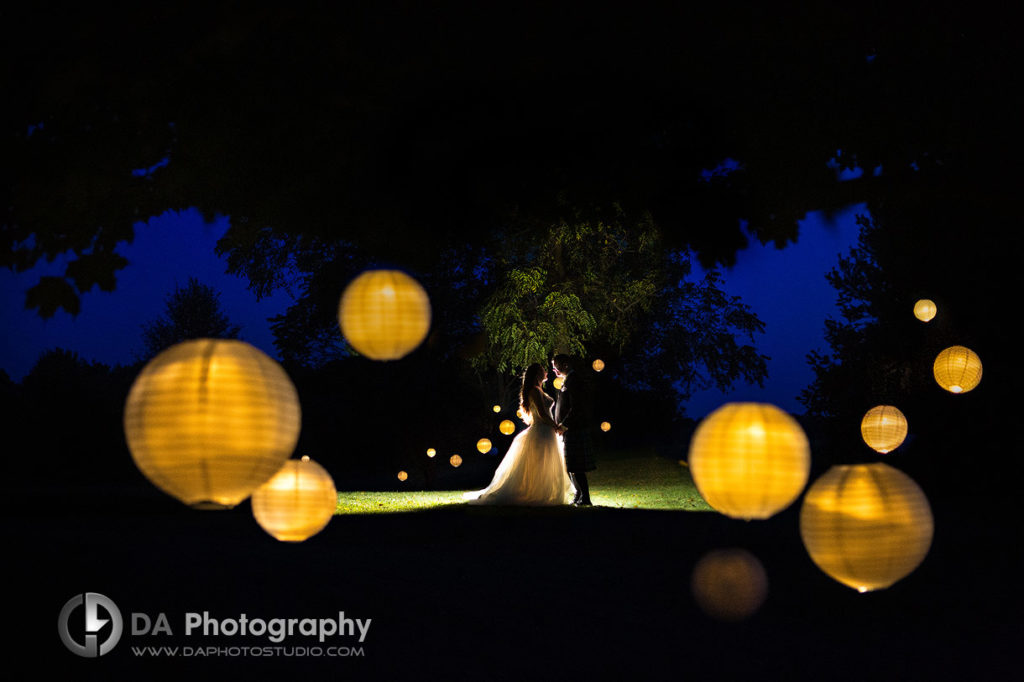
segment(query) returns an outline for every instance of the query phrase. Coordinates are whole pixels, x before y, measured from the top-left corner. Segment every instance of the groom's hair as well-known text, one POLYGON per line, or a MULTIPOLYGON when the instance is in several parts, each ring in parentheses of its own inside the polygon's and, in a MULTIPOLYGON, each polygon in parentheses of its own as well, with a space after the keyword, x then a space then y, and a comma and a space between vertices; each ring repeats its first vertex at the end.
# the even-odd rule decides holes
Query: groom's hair
POLYGON ((552 361, 554 365, 559 371, 563 373, 572 368, 572 362, 570 356, 563 354, 558 354, 553 357, 552 361))

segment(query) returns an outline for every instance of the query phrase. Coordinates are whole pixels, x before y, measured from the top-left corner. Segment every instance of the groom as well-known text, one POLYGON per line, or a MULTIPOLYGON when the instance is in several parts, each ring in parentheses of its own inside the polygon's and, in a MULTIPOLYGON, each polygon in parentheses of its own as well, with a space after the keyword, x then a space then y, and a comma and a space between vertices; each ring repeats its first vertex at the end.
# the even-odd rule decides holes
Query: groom
POLYGON ((577 492, 572 505, 577 506, 592 506, 586 472, 596 469, 593 454, 593 446, 591 440, 594 423, 592 413, 590 390, 585 379, 573 370, 571 358, 560 353, 553 358, 552 365, 555 374, 563 379, 563 384, 552 410, 552 416, 557 425, 557 430, 563 437, 566 468, 577 492))

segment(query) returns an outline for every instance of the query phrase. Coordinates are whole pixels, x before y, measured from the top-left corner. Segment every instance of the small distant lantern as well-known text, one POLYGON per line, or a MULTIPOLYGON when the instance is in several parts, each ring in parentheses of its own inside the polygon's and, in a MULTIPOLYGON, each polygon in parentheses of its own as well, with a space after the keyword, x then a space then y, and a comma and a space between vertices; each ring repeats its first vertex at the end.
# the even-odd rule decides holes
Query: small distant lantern
POLYGON ((252 512, 259 525, 268 533, 280 541, 301 542, 322 530, 333 517, 337 504, 337 492, 332 478, 320 465, 304 456, 301 460, 288 460, 275 476, 252 493, 252 512))
POLYGON ((893 406, 882 405, 871 408, 864 416, 861 423, 861 434, 867 445, 879 453, 886 454, 900 446, 903 442, 908 432, 908 423, 906 418, 900 410, 893 406))
POLYGON ((457 454, 453 454, 450 458, 450 462, 451 466, 455 467, 459 467, 462 463, 462 457, 457 454))
POLYGON ((928 322, 936 316, 937 311, 937 307, 935 303, 928 299, 921 299, 916 302, 914 308, 914 316, 919 320, 923 322, 928 322))
POLYGON ((502 434, 506 435, 510 435, 515 432, 515 427, 514 423, 510 420, 505 420, 501 421, 499 425, 499 430, 502 434))
POLYGON ((500 405, 494 404, 496 405, 493 405, 492 409, 494 413, 500 413, 501 409, 500 405))
POLYGON ((736 548, 710 551, 699 560, 692 575, 691 586, 695 599, 702 610, 711 617, 725 621, 740 621, 749 617, 759 609, 766 597, 768 585, 767 577, 760 561, 748 551, 736 548))
POLYGON ((820 569, 837 581, 861 592, 886 588, 912 572, 922 562, 930 547, 934 529, 931 508, 921 488, 904 473, 882 462, 863 465, 833 466, 808 489, 800 514, 800 531, 803 542, 811 558, 820 569))
POLYGON ((516 412, 516 416, 520 419, 524 419, 524 413, 523 413, 521 408, 517 408, 516 412))
POLYGON ((595 359, 592 364, 592 368, 597 372, 601 372, 605 367, 604 361, 600 359, 595 359))
POLYGON ((405 273, 395 270, 369 270, 357 276, 346 288, 339 303, 339 325, 346 340, 362 355, 375 360, 395 360, 403 357, 420 345, 430 328, 431 310, 428 294, 417 281, 405 273))
POLYGON ((553 387, 557 390, 561 390, 562 386, 564 385, 564 381, 563 377, 556 377, 552 383, 553 387))
POLYGON ((611 424, 607 421, 603 421, 600 425, 600 429, 604 432, 608 432, 611 428, 611 424))
POLYGON ((426 453, 428 457, 432 458, 436 455, 436 451, 434 448, 431 448, 427 449, 426 453))
POLYGON ((745 519, 766 519, 790 505, 801 492, 807 481, 810 465, 810 450, 807 438, 797 421, 774 405, 758 403, 727 403, 710 414, 699 424, 692 438, 688 459, 695 484, 707 503, 721 513, 731 517, 745 519))
POLYGON ((398 472, 397 477, 399 481, 405 481, 408 479, 408 475, 406 471, 403 470, 398 472))
POLYGON ((973 351, 963 346, 952 346, 940 352, 935 361, 933 367, 934 376, 938 384, 947 391, 956 394, 965 393, 970 391, 978 386, 982 377, 982 364, 978 355, 973 351))
POLYGON ((278 471, 295 449, 300 429, 300 408, 296 389, 280 365, 255 347, 239 340, 199 339, 176 344, 157 355, 142 369, 131 388, 124 409, 124 431, 133 460, 143 474, 160 489, 192 507, 210 509, 233 508, 278 471))
POLYGON ((483 454, 490 452, 493 446, 490 440, 486 438, 483 438, 478 441, 476 446, 478 451, 483 454))

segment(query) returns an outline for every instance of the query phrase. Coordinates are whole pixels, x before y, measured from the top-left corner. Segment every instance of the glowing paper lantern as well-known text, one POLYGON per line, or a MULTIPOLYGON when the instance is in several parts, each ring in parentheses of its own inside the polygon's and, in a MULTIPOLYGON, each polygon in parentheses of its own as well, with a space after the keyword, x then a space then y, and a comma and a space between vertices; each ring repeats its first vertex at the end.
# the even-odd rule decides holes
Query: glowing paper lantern
POLYGON ((839 582, 862 592, 886 588, 915 570, 929 550, 933 535, 933 519, 929 503, 919 486, 903 472, 882 463, 864 465, 834 466, 812 485, 805 496, 800 516, 801 537, 811 558, 820 569, 839 582))
POLYGON ((196 508, 233 508, 278 471, 295 448, 300 428, 300 408, 295 388, 283 369, 273 360, 250 344, 237 340, 202 339, 183 342, 161 352, 146 365, 136 379, 125 402, 124 431, 134 461, 142 473, 161 490, 196 508))
POLYGON ((766 519, 790 505, 800 493, 807 481, 810 463, 810 453, 808 441, 800 425, 784 411, 770 404, 752 403, 727 403, 710 414, 698 426, 692 439, 689 454, 690 469, 699 491, 710 506, 727 516, 744 519, 766 519))
POLYGON ((492 407, 493 412, 498 413, 500 413, 501 409, 500 405, 497 405, 497 404, 492 407))
POLYGON ((416 280, 398 270, 369 270, 359 275, 346 287, 339 304, 339 323, 343 335, 356 351, 365 356, 377 360, 392 360, 401 358, 413 350, 424 340, 430 327, 431 311, 429 299, 425 291, 416 280))
POLYGON ((864 416, 861 423, 861 433, 866 444, 877 452, 885 454, 897 448, 904 440, 908 432, 908 426, 907 419, 899 409, 893 406, 882 405, 871 408, 864 416))
POLYGON ((457 454, 453 454, 450 458, 450 462, 451 466, 455 467, 459 467, 462 462, 462 458, 457 454))
POLYGON ((426 452, 427 456, 433 458, 436 454, 436 450, 433 448, 429 448, 426 452))
POLYGON ((516 416, 521 419, 525 418, 524 417, 524 413, 523 413, 521 408, 517 408, 516 412, 516 416))
POLYGON ((300 542, 321 531, 333 517, 337 504, 337 492, 331 476, 318 464, 303 456, 302 460, 288 460, 275 476, 252 493, 252 511, 256 520, 265 531, 280 541, 300 542))
POLYGON ((916 302, 914 308, 914 315, 919 321, 928 322, 936 316, 937 310, 936 304, 932 301, 928 299, 921 299, 916 302))
POLYGON ((398 480, 403 481, 407 480, 408 476, 407 472, 403 471, 399 471, 397 475, 398 480))
POLYGON ((485 453, 490 452, 493 446, 490 440, 485 438, 479 440, 476 446, 478 451, 481 453, 485 453))
POLYGON ((552 383, 553 387, 557 390, 561 390, 562 386, 564 385, 564 381, 563 377, 556 377, 552 383))
POLYGON ((767 593, 768 581, 762 564, 753 554, 741 549, 723 549, 709 552, 699 560, 692 575, 691 586, 695 599, 702 610, 711 617, 726 621, 738 621, 749 617, 762 605, 767 593))
POLYGON ((938 384, 947 391, 956 394, 968 392, 978 386, 982 377, 982 364, 978 355, 968 348, 961 346, 952 346, 940 352, 935 361, 933 367, 934 376, 938 384))
POLYGON ((507 435, 511 435, 515 431, 515 427, 514 423, 510 420, 505 420, 501 421, 499 425, 499 430, 502 434, 507 435))
POLYGON ((600 359, 596 359, 592 364, 592 368, 597 372, 602 371, 605 367, 605 363, 600 359))
POLYGON ((600 424, 600 427, 603 432, 607 432, 611 429, 611 425, 610 422, 605 421, 600 424))

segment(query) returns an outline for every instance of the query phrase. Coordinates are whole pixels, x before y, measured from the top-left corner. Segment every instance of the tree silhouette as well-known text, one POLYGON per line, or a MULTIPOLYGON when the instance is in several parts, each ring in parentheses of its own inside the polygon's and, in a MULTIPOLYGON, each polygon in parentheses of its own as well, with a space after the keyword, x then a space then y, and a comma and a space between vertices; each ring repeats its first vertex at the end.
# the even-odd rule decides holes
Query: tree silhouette
POLYGON ((222 310, 219 293, 209 286, 201 283, 192 276, 185 287, 176 286, 174 291, 165 297, 165 312, 155 320, 143 324, 143 355, 148 359, 174 344, 190 339, 203 338, 239 338, 240 327, 231 323, 226 313, 222 310))
POLYGON ((812 9, 751 2, 733 6, 588 9, 585 15, 528 3, 499 21, 464 8, 381 2, 358 13, 325 14, 281 5, 268 10, 217 2, 161 8, 119 8, 116 14, 85 10, 43 14, 32 5, 9 11, 3 62, 21 66, 6 79, 0 155, 5 165, 0 190, 0 264, 22 270, 45 258, 72 252, 65 274, 40 281, 26 301, 44 315, 78 309, 78 297, 95 286, 112 287, 123 262, 114 248, 131 239, 140 220, 195 205, 205 216, 228 215, 232 221, 221 247, 239 265, 268 244, 307 238, 356 243, 375 258, 422 270, 453 244, 478 244, 492 229, 526 217, 542 231, 559 218, 559 194, 576 206, 618 201, 631 212, 650 211, 669 249, 691 248, 703 265, 729 263, 748 237, 782 246, 797 237, 797 221, 811 210, 830 211, 916 186, 916 167, 1001 161, 1000 131, 1012 130, 1012 108, 1001 104, 1016 36, 988 14, 978 21, 960 4, 891 4, 883 8, 826 3, 812 9), (857 180, 839 183, 837 170, 864 168, 857 180), (731 158, 732 173, 713 173, 731 158))

